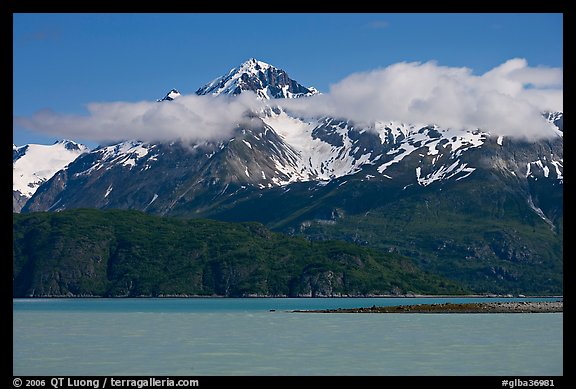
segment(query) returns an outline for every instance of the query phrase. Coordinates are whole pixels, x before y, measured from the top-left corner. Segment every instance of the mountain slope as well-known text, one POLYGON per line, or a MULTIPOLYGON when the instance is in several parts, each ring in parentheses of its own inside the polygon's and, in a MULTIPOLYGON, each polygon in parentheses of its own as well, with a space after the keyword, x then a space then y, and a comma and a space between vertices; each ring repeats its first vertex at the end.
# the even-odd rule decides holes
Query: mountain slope
MULTIPOLYGON (((253 126, 238 126, 230 139, 194 144, 129 141, 102 147, 83 155, 40 187, 22 211, 59 211, 81 207, 135 209, 155 214, 185 217, 206 217, 228 221, 259 221, 273 229, 313 239, 342 239, 375 247, 385 252, 394 251, 413 258, 422 268, 465 283, 472 290, 486 292, 561 293, 563 250, 563 116, 562 112, 544 113, 544 117, 556 126, 555 137, 531 142, 493 135, 489 130, 472 129, 459 131, 436 126, 395 122, 376 122, 369 126, 358 124, 345 118, 301 117, 281 108, 278 103, 282 98, 300 98, 318 93, 315 89, 303 87, 281 70, 257 60, 250 60, 198 90, 197 94, 234 95, 248 91, 254 92, 266 105, 261 111, 251 113, 253 126)), ((172 104, 177 92, 172 90, 158 104, 172 104)))
POLYGON ((263 193, 255 191, 213 208, 200 216, 229 221, 256 220, 274 229, 314 240, 339 239, 379 249, 384 252, 395 252, 414 259, 422 269, 456 280, 479 293, 561 294, 563 289, 563 187, 556 179, 518 180, 512 175, 480 167, 470 179, 457 181, 445 180, 426 185, 392 186, 390 182, 367 178, 375 172, 365 172, 333 180, 326 184, 306 182, 270 189, 263 193))
POLYGON ((13 211, 19 212, 22 207, 25 203, 35 192, 41 184, 49 179, 58 171, 66 166, 80 155, 88 151, 86 146, 67 140, 62 140, 49 146, 36 144, 29 144, 17 147, 13 144, 13 211))
POLYGON ((421 272, 407 259, 394 254, 386 254, 342 242, 309 242, 276 234, 255 223, 234 224, 203 220, 182 220, 158 217, 132 211, 73 210, 57 213, 13 214, 13 296, 160 296, 164 295, 281 296, 318 296, 417 293, 461 293, 465 290, 446 280, 421 272))

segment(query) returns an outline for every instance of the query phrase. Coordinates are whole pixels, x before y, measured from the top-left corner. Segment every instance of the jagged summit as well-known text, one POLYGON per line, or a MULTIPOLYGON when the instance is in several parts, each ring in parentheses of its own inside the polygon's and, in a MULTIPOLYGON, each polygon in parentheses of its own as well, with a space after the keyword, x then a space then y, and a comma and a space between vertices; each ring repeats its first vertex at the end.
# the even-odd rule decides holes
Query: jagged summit
POLYGON ((53 143, 53 145, 63 145, 66 150, 75 151, 81 151, 83 152, 88 151, 88 148, 84 145, 68 139, 61 139, 63 140, 58 140, 53 143))
POLYGON ((205 95, 209 94, 216 95, 226 94, 231 95, 237 95, 244 91, 252 91, 256 93, 259 98, 266 100, 276 98, 296 98, 314 95, 319 93, 314 87, 304 87, 296 81, 291 79, 285 71, 277 68, 267 63, 251 58, 243 63, 238 67, 231 69, 227 75, 217 78, 196 91, 196 95, 205 95))
POLYGON ((177 89, 172 89, 161 99, 157 99, 157 102, 166 101, 171 101, 181 96, 181 95, 177 89))

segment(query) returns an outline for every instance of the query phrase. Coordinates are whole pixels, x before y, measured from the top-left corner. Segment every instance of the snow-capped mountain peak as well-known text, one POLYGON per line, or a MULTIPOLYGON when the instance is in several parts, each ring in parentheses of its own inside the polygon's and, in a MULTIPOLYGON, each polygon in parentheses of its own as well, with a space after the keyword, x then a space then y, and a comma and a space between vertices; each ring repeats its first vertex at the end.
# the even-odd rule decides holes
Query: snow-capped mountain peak
MULTIPOLYGON (((267 63, 258 60, 254 58, 250 58, 250 59, 241 64, 239 68, 240 71, 257 75, 259 71, 266 71, 271 68, 275 68, 273 66, 267 63)), ((228 74, 233 74, 237 68, 232 68, 228 74)))
POLYGON ((161 99, 157 99, 157 102, 166 101, 171 101, 181 96, 181 95, 177 89, 172 89, 161 99))
POLYGON ((13 192, 18 193, 18 198, 22 197, 26 200, 30 198, 41 184, 49 179, 58 171, 65 167, 80 155, 89 151, 87 146, 68 140, 60 140, 51 145, 29 144, 21 146, 17 146, 13 144, 13 192))
POLYGON ((195 91, 197 95, 205 95, 209 94, 216 95, 237 95, 244 91, 254 91, 259 98, 266 100, 277 98, 295 98, 314 95, 319 93, 315 88, 303 86, 296 81, 291 79, 285 71, 277 68, 267 63, 251 58, 243 63, 239 66, 230 70, 225 76, 219 77, 195 91))
MULTIPOLYGON (((236 95, 245 91, 254 91, 263 102, 263 110, 251 113, 259 125, 246 124, 236 128, 232 138, 218 142, 205 142, 184 147, 174 142, 170 144, 127 141, 94 150, 68 167, 62 177, 46 186, 55 189, 38 191, 23 211, 51 210, 82 206, 127 207, 169 213, 186 201, 198 202, 206 200, 199 193, 212 193, 213 198, 231 195, 233 190, 250 188, 264 190, 304 182, 328 183, 335 180, 361 175, 367 179, 397 188, 420 187, 472 179, 485 173, 490 169, 506 176, 519 177, 536 181, 545 179, 555 185, 563 185, 563 156, 561 135, 551 143, 536 147, 475 129, 464 131, 423 124, 398 122, 378 122, 366 125, 342 118, 322 117, 298 117, 276 106, 275 98, 295 98, 317 94, 316 89, 304 87, 288 77, 286 72, 267 63, 252 58, 196 91, 197 95, 236 95), (518 148, 528 149, 520 154, 518 148), (57 198, 61 192, 65 198, 57 198)), ((32 182, 40 183, 35 170, 28 181, 17 177, 16 160, 27 150, 14 148, 14 191, 29 197, 34 191, 32 182)), ((557 126, 560 135, 563 131, 562 112, 544 113, 545 118, 557 126)), ((173 88, 161 101, 170 101, 181 95, 173 88)))
POLYGON ((71 151, 78 151, 85 152, 89 151, 88 147, 84 145, 68 139, 63 139, 58 141, 54 142, 53 146, 59 145, 64 147, 64 149, 71 151))

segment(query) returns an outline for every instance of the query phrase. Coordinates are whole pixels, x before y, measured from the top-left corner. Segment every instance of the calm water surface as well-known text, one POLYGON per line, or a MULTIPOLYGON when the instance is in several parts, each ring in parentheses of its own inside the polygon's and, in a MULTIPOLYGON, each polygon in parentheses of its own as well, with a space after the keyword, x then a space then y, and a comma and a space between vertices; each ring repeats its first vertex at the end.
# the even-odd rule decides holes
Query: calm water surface
MULTIPOLYGON (((495 299, 444 298, 295 299, 13 299, 13 375, 347 375, 563 375, 563 314, 307 314, 286 312, 295 309, 319 309, 448 302, 499 301, 495 299)), ((558 299, 500 299, 504 301, 557 300, 558 299)))

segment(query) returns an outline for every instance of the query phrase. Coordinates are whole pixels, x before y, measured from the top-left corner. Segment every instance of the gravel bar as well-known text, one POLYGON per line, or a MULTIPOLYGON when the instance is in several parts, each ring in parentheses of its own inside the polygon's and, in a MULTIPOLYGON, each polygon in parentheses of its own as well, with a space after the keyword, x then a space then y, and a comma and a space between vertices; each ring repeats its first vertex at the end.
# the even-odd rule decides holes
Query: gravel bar
POLYGON ((554 302, 500 302, 478 303, 453 303, 386 306, 379 307, 375 306, 364 308, 349 308, 345 309, 341 308, 336 309, 316 310, 296 310, 291 312, 304 313, 554 313, 563 312, 563 301, 556 301, 554 302))

